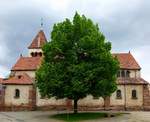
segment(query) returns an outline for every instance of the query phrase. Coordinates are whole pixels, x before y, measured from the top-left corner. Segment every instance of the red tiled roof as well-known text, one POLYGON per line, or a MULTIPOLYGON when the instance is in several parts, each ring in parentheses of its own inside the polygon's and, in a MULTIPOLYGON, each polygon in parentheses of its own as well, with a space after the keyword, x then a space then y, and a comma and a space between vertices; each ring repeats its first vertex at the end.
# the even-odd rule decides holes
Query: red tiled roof
POLYGON ((141 68, 134 58, 131 53, 114 53, 113 56, 116 56, 119 61, 120 65, 120 68, 123 69, 141 69, 141 68))
POLYGON ((137 85, 150 84, 142 78, 117 78, 117 82, 116 80, 117 84, 124 85, 122 84, 131 85, 137 85))
MULTIPOLYGON (((16 70, 20 70, 18 71, 23 70, 25 71, 30 70, 36 70, 40 64, 41 62, 42 57, 23 57, 21 56, 19 60, 17 62, 12 68, 11 70, 13 71, 16 70)), ((120 68, 123 69, 141 69, 139 65, 131 54, 132 53, 115 53, 117 54, 113 54, 111 55, 116 56, 119 61, 120 65, 120 68)))
POLYGON ((45 35, 43 31, 44 30, 40 30, 36 36, 32 41, 32 42, 28 48, 31 49, 37 49, 42 47, 44 43, 45 44, 47 41, 46 36, 45 35))
POLYGON ((22 55, 13 67, 12 67, 11 71, 23 71, 34 70, 32 71, 36 70, 41 63, 42 58, 40 57, 22 57, 22 55))
POLYGON ((2 80, 2 84, 15 84, 24 85, 28 85, 33 84, 33 79, 29 77, 31 76, 29 76, 25 73, 23 74, 11 77, 8 79, 4 79, 2 80))

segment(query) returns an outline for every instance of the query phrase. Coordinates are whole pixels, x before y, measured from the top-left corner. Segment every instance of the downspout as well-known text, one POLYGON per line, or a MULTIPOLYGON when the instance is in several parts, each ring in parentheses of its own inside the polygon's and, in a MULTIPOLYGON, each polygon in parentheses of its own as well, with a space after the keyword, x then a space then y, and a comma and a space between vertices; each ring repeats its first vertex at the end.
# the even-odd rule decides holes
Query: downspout
POLYGON ((126 110, 126 87, 124 83, 124 97, 125 101, 124 106, 125 112, 126 110))
POLYGON ((143 105, 142 103, 143 106, 142 107, 144 111, 144 105, 145 99, 144 101, 145 96, 144 95, 144 91, 145 85, 143 85, 143 105))

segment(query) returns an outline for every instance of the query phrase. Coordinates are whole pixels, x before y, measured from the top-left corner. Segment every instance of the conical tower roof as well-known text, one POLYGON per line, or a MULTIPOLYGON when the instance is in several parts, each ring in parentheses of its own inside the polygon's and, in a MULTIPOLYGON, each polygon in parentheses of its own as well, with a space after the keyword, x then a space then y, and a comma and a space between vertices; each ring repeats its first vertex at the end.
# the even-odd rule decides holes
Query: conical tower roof
POLYGON ((45 35, 43 31, 44 30, 40 30, 33 40, 32 39, 32 43, 29 45, 28 49, 38 49, 42 47, 43 45, 43 44, 47 43, 47 40, 45 35))

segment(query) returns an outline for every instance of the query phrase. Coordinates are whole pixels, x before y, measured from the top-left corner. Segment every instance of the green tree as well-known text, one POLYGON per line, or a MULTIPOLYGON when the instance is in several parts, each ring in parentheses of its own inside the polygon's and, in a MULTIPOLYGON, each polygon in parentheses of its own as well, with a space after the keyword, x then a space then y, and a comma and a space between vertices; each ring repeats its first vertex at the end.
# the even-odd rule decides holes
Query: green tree
POLYGON ((39 89, 42 96, 55 97, 56 99, 65 98, 74 100, 74 113, 77 113, 77 106, 78 100, 87 96, 88 95, 92 95, 95 97, 101 97, 105 98, 106 96, 110 96, 116 89, 116 74, 119 68, 117 60, 112 56, 110 51, 111 49, 111 43, 106 41, 104 35, 100 32, 97 24, 93 24, 92 19, 87 19, 84 15, 80 16, 77 12, 72 21, 68 19, 60 23, 54 25, 51 35, 51 41, 44 45, 43 50, 44 57, 41 65, 39 69, 37 70, 36 75, 37 84, 36 84, 39 89))

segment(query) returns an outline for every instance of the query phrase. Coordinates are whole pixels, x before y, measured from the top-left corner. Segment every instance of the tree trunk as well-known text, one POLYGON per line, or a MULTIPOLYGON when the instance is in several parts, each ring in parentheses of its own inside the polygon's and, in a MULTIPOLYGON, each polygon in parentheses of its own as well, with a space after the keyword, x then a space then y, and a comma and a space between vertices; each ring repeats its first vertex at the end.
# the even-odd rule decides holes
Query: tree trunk
POLYGON ((103 97, 104 101, 104 110, 107 110, 105 109, 106 107, 106 102, 105 104, 106 98, 107 97, 103 97))
POLYGON ((78 100, 76 98, 74 101, 74 113, 78 113, 78 100))
POLYGON ((104 100, 104 110, 109 110, 110 104, 110 97, 108 96, 103 98, 104 100))

